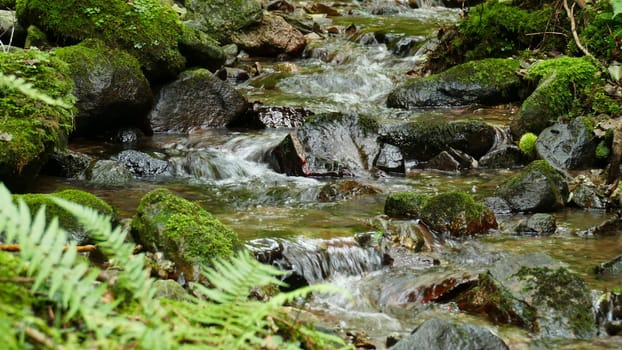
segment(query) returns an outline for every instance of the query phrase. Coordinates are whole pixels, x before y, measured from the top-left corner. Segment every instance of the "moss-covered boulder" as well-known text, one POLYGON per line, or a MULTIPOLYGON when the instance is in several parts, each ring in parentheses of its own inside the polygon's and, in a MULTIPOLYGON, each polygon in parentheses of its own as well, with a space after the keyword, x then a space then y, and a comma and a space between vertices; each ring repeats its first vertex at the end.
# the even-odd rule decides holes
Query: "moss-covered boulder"
POLYGON ((438 120, 421 120, 386 128, 379 137, 380 141, 399 147, 405 159, 413 159, 421 161, 426 161, 443 151, 453 148, 464 152, 473 157, 478 159, 488 152, 494 144, 496 133, 493 126, 479 120, 469 120, 450 122, 438 120))
POLYGON ((601 83, 598 73, 599 69, 594 61, 587 57, 576 58, 572 57, 564 57, 556 59, 541 61, 529 68, 527 78, 537 85, 536 89, 525 99, 517 115, 511 123, 512 134, 517 137, 528 132, 538 134, 545 128, 553 124, 561 117, 565 117, 572 108, 576 98, 579 98, 593 87, 601 83))
POLYGON ((201 67, 206 68, 213 72, 220 68, 225 62, 226 58, 223 49, 219 46, 217 41, 199 30, 183 23, 181 27, 182 30, 179 44, 179 48, 181 52, 187 60, 187 66, 192 67, 201 67))
POLYGON ((84 191, 71 189, 61 191, 48 194, 35 194, 13 195, 14 201, 23 200, 30 210, 33 216, 43 206, 45 206, 47 222, 51 222, 52 218, 57 217, 59 221, 59 226, 65 229, 68 234, 68 239, 76 242, 82 244, 89 242, 88 236, 89 228, 81 225, 75 217, 64 209, 53 202, 52 197, 61 198, 96 210, 101 214, 109 216, 115 221, 117 221, 116 212, 107 202, 92 194, 84 191))
POLYGON ((390 217, 397 218, 420 218, 422 214, 422 210, 425 204, 430 197, 429 195, 412 192, 398 192, 392 193, 386 199, 384 207, 384 213, 390 217))
POLYGON ((41 0, 17 0, 16 6, 18 21, 25 26, 34 24, 44 31, 50 38, 65 44, 75 44, 87 38, 99 38, 112 47, 123 48, 138 59, 147 77, 151 80, 167 79, 173 77, 183 69, 185 61, 177 48, 181 32, 178 16, 171 7, 158 0, 136 0, 132 1, 116 0, 97 0, 76 2, 72 0, 46 1, 41 0))
POLYGON ((124 127, 137 127, 147 130, 147 123, 146 116, 150 109, 153 101, 152 93, 148 82, 140 68, 140 64, 137 59, 123 50, 109 48, 102 40, 88 39, 77 45, 56 49, 57 56, 69 64, 71 75, 75 83, 74 93, 78 100, 76 104, 79 113, 75 116, 76 128, 74 134, 80 135, 96 133, 100 135, 107 130, 112 130, 124 127))
POLYGON ((475 201, 469 194, 462 192, 449 192, 437 195, 428 199, 423 206, 421 210, 421 218, 425 224, 433 230, 451 236, 449 237, 458 238, 476 234, 487 233, 488 230, 497 228, 497 224, 495 214, 489 208, 482 204, 475 201))
POLYGON ((185 6, 189 11, 186 17, 191 25, 214 38, 222 43, 228 43, 231 34, 252 24, 258 23, 261 20, 263 13, 260 2, 256 0, 185 0, 185 6))
POLYGON ((162 252, 165 258, 176 263, 177 273, 185 275, 186 280, 199 280, 200 265, 209 264, 213 258, 229 256, 242 245, 236 233, 198 205, 180 197, 165 189, 156 189, 146 194, 142 199, 131 224, 133 233, 137 241, 150 251, 162 252))
MULTIPOLYGON (((39 100, 35 100, 16 90, 3 89, 0 93, 0 180, 14 191, 21 189, 36 176, 44 163, 55 148, 64 148, 67 136, 73 128, 73 108, 66 108, 47 104, 39 100)), ((69 74, 67 64, 60 60, 55 55, 35 50, 24 51, 16 49, 9 54, 0 52, 0 71, 5 75, 14 75, 24 80, 40 91, 54 98, 60 99, 69 105, 73 105, 73 82, 69 74)))
POLYGON ((252 55, 259 56, 275 56, 281 54, 286 54, 292 56, 297 56, 302 52, 306 45, 306 40, 303 34, 280 16, 268 13, 264 15, 260 23, 252 26, 240 32, 235 33, 232 37, 232 42, 245 51, 252 55))
POLYGON ((550 212, 564 207, 568 198, 569 192, 568 186, 562 174, 557 171, 547 162, 543 160, 539 160, 533 162, 519 173, 500 185, 495 194, 498 197, 504 199, 514 212, 550 212))
POLYGON ((522 79, 515 73, 519 69, 520 61, 511 59, 487 59, 479 61, 472 61, 449 69, 441 73, 410 81, 398 87, 387 96, 387 106, 408 109, 470 105, 474 104, 493 105, 515 101, 521 99, 522 85, 522 79))
POLYGON ((148 116, 151 127, 155 132, 188 132, 195 129, 218 128, 223 128, 232 123, 239 123, 244 116, 248 108, 247 99, 229 83, 221 80, 206 69, 196 69, 183 72, 176 80, 162 87, 156 97, 156 104, 148 116))

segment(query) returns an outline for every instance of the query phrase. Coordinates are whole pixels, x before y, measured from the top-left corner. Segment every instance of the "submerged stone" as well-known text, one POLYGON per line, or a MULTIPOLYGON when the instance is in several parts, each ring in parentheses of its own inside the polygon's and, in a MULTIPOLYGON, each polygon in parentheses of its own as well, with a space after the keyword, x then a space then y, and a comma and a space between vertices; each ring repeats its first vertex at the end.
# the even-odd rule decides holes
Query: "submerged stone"
POLYGON ((556 227, 556 222, 555 217, 549 214, 543 213, 536 213, 529 217, 527 220, 521 221, 516 229, 516 233, 523 235, 538 235, 545 236, 550 235, 555 233, 556 227))

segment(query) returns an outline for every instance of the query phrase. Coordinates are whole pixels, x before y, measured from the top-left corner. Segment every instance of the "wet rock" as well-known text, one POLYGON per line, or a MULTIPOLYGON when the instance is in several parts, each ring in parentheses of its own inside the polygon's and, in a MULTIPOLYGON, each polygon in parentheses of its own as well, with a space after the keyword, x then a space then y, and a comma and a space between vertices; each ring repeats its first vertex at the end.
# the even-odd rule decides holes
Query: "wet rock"
POLYGON ((255 128, 296 128, 301 127, 304 123, 304 119, 314 114, 309 110, 303 107, 271 106, 265 106, 259 103, 254 103, 251 110, 249 109, 247 117, 243 120, 247 123, 244 125, 240 125, 230 124, 230 127, 255 128))
POLYGON ((4 9, 0 9, 0 40, 5 45, 10 42, 11 46, 18 47, 24 47, 26 39, 27 32, 25 28, 18 23, 15 18, 15 11, 8 10, 4 9))
POLYGON ((539 160, 533 162, 525 169, 505 182, 501 184, 494 195, 507 201, 514 212, 549 212, 565 207, 569 192, 567 183, 562 175, 544 160, 539 160))
POLYGON ((329 16, 340 16, 340 14, 338 10, 328 5, 324 4, 320 2, 315 2, 309 7, 305 7, 305 10, 310 13, 317 14, 325 14, 329 16))
POLYGON ((619 293, 613 292, 605 292, 599 297, 597 307, 596 318, 600 334, 606 334, 612 336, 622 334, 622 297, 619 293))
POLYGON ((306 45, 306 39, 302 33, 291 25, 281 17, 270 13, 266 13, 259 24, 247 28, 240 32, 235 33, 232 37, 232 41, 243 50, 252 55, 257 56, 266 56, 270 57, 282 54, 293 56, 297 56, 301 54, 306 45))
POLYGON ((408 36, 398 39, 394 44, 390 44, 389 47, 392 53, 400 57, 412 56, 414 50, 427 39, 422 36, 408 36))
POLYGON ((163 175, 170 175, 171 173, 170 167, 167 161, 155 158, 145 153, 133 150, 125 150, 118 154, 116 157, 119 163, 127 167, 132 174, 141 177, 145 177, 163 175))
POLYGON ((516 229, 516 232, 521 235, 530 235, 547 236, 555 233, 556 227, 556 220, 552 215, 543 213, 536 213, 528 218, 528 219, 520 222, 516 229))
POLYGON ((186 59, 188 67, 201 67, 206 68, 213 72, 219 68, 224 64, 226 59, 224 51, 219 45, 217 41, 205 33, 188 25, 182 24, 181 28, 182 30, 181 37, 179 43, 179 49, 186 59))
POLYGON ((154 298, 159 299, 165 299, 179 301, 183 301, 191 299, 190 295, 186 291, 179 283, 173 280, 167 279, 158 279, 153 284, 153 288, 155 289, 154 298))
POLYGON ((468 169, 477 168, 478 166, 478 162, 466 153, 451 148, 447 151, 443 151, 431 159, 425 164, 425 168, 438 170, 452 172, 457 172, 468 169))
POLYGON ((472 61, 449 69, 442 73, 419 79, 414 79, 398 87, 389 94, 387 100, 387 107, 409 109, 454 106, 462 106, 472 104, 495 105, 519 100, 522 82, 519 76, 515 73, 519 68, 519 61, 508 59, 488 59, 479 61, 472 61))
POLYGON ((229 43, 231 34, 251 25, 259 22, 262 18, 263 14, 260 2, 255 0, 231 0, 227 1, 211 0, 186 0, 185 5, 188 10, 187 18, 190 25, 209 35, 216 40, 222 43, 229 43))
POLYGON ((577 186, 571 193, 571 198, 570 202, 574 204, 580 208, 587 209, 602 210, 606 210, 608 206, 608 199, 601 193, 597 189, 593 184, 591 185, 584 183, 577 186))
POLYGON ((247 100, 229 84, 220 80, 206 69, 197 69, 183 72, 176 81, 164 86, 157 94, 156 103, 149 116, 152 129, 156 132, 181 132, 186 133, 196 129, 209 128, 222 128, 233 122, 244 115, 247 109, 247 100))
POLYGON ((489 208, 497 215, 508 215, 512 214, 512 209, 510 205, 507 201, 502 198, 498 197, 488 197, 484 199, 484 204, 489 208))
POLYGON ((496 132, 492 126, 482 121, 472 120, 450 122, 439 120, 427 120, 411 122, 405 124, 387 127, 380 136, 380 141, 399 147, 402 153, 406 159, 415 159, 421 161, 426 161, 443 151, 447 151, 451 148, 464 152, 477 159, 487 153, 494 144, 496 132))
POLYGON ((276 171, 289 175, 302 176, 359 176, 368 175, 373 167, 373 161, 380 150, 377 142, 378 122, 368 117, 336 113, 326 113, 312 116, 296 132, 292 133, 271 152, 269 162, 276 171))
POLYGON ((538 158, 543 159, 547 161, 556 168, 565 169, 584 169, 593 167, 595 158, 595 152, 598 142, 586 121, 582 117, 577 117, 568 124, 556 124, 543 130, 539 135, 536 144, 536 151, 538 158))
POLYGON ((80 179, 85 177, 85 173, 93 158, 85 154, 67 149, 63 151, 58 151, 53 154, 43 168, 41 173, 49 175, 70 178, 76 178, 80 179))
POLYGON ((123 50, 114 50, 105 45, 102 41, 91 39, 84 41, 78 45, 56 49, 57 56, 69 64, 71 75, 75 83, 74 93, 78 99, 76 105, 78 112, 75 118, 75 135, 100 134, 105 131, 125 126, 138 127, 148 131, 147 121, 145 117, 152 105, 153 98, 149 83, 143 74, 139 61, 123 50))
POLYGON ((479 159, 478 163, 479 167, 489 169, 510 168, 518 168, 524 166, 529 162, 527 158, 516 145, 511 145, 507 144, 502 146, 494 148, 479 159))
POLYGON ((488 208, 482 204, 475 202, 471 196, 462 192, 450 192, 437 195, 430 198, 426 201, 421 211, 421 217, 423 221, 430 229, 443 234, 446 234, 453 238, 458 238, 478 234, 487 233, 489 229, 494 229, 498 227, 494 213, 488 208))
POLYGON ((485 328, 463 323, 453 323, 448 321, 437 319, 432 319, 426 321, 417 328, 409 335, 390 348, 392 350, 442 350, 451 349, 474 350, 494 350, 509 349, 507 345, 501 339, 485 328))
POLYGON ((341 180, 333 183, 329 183, 322 187, 318 196, 318 200, 322 202, 326 202, 342 200, 346 200, 366 195, 377 194, 382 192, 379 188, 369 185, 363 184, 357 181, 351 180, 341 180))
POLYGON ((113 160, 98 160, 87 172, 87 179, 93 184, 104 186, 123 186, 130 182, 133 178, 132 174, 127 167, 113 160))
POLYGON ((293 5, 288 2, 284 0, 273 0, 268 3, 266 7, 267 11, 277 11, 289 13, 294 12, 295 8, 293 5))
POLYGON ((209 213, 196 204, 177 196, 165 189, 156 189, 146 194, 142 199, 131 224, 133 234, 138 243, 142 244, 148 251, 163 253, 165 258, 175 263, 177 276, 183 274, 186 280, 193 281, 201 280, 199 272, 202 265, 207 264, 214 258, 231 256, 241 245, 236 233, 216 219, 209 213))
POLYGON ((139 140, 141 138, 145 136, 141 130, 136 128, 121 128, 115 131, 114 131, 109 141, 127 146, 131 146, 136 144, 139 140))
POLYGON ((398 146, 387 144, 383 144, 374 163, 375 167, 379 169, 388 173, 396 173, 401 174, 405 173, 405 163, 404 158, 398 146))
POLYGON ((384 213, 390 217, 397 218, 420 218, 423 207, 429 198, 429 195, 410 192, 398 192, 389 194, 385 202, 384 209, 384 213))
POLYGON ((283 244, 278 240, 270 238, 261 238, 252 240, 246 243, 246 248, 250 250, 258 261, 270 265, 274 262, 283 258, 283 244))
POLYGON ((617 275, 622 274, 622 255, 603 263, 601 263, 595 266, 594 271, 597 274, 608 274, 617 275))

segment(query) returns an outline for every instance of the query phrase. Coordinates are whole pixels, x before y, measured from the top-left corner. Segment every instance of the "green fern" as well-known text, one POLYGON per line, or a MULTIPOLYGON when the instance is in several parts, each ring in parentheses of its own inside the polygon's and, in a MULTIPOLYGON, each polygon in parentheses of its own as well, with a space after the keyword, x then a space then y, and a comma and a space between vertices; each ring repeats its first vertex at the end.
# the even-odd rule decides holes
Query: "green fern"
POLYGON ((9 90, 17 90, 27 96, 31 98, 40 100, 50 105, 57 106, 68 109, 73 107, 60 99, 55 99, 44 93, 35 88, 32 84, 27 82, 23 79, 15 76, 16 75, 6 75, 0 72, 0 87, 9 90))

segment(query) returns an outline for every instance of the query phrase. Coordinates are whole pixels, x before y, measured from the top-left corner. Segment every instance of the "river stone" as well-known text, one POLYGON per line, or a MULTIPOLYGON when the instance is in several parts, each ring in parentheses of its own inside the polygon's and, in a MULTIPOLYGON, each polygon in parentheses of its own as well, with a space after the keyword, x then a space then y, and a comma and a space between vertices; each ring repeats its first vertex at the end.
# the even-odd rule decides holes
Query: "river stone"
POLYGON ((399 147, 402 153, 406 159, 413 159, 421 161, 426 161, 443 151, 447 151, 451 148, 466 153, 474 158, 478 159, 488 152, 494 144, 496 132, 492 126, 482 121, 476 120, 469 120, 449 122, 442 120, 421 120, 387 127, 380 137, 380 141, 399 147))
POLYGON ((43 168, 42 173, 48 175, 69 178, 76 178, 81 179, 85 177, 85 173, 93 158, 85 154, 67 149, 62 151, 56 151, 50 158, 43 168))
POLYGON ((509 349, 507 345, 498 337, 489 330, 485 328, 463 323, 454 323, 449 321, 438 319, 431 319, 426 321, 417 328, 409 335, 390 348, 392 350, 445 350, 449 349, 472 350, 494 350, 509 349))
POLYGON ((162 175, 170 175, 171 173, 170 167, 167 161, 155 158, 145 153, 134 150, 124 150, 115 157, 121 165, 122 164, 128 168, 130 172, 136 176, 143 177, 162 175))
POLYGON ((479 159, 478 163, 479 167, 488 169, 511 168, 518 168, 527 164, 528 160, 524 153, 516 145, 504 144, 494 148, 479 159))
POLYGON ((231 34, 251 25, 259 22, 263 16, 263 13, 260 2, 256 0, 185 0, 185 6, 188 10, 187 17, 189 24, 209 35, 221 43, 229 43, 231 34))
POLYGON ((154 132, 179 132, 186 133, 196 129, 211 128, 222 128, 233 122, 237 118, 241 118, 247 110, 247 100, 228 83, 220 80, 206 69, 196 69, 194 70, 186 71, 179 75, 178 79, 162 88, 157 95, 156 104, 149 115, 151 126, 154 132))
POLYGON ((373 162, 379 151, 379 146, 377 142, 378 123, 370 118, 352 114, 330 113, 311 116, 305 124, 294 133, 290 133, 270 154, 269 163, 275 171, 296 176, 368 176, 373 167, 373 162))
POLYGON ((206 68, 213 72, 220 68, 225 62, 226 58, 223 49, 220 47, 218 42, 205 33, 188 25, 182 24, 181 28, 182 30, 179 46, 179 50, 183 54, 187 61, 187 66, 192 67, 201 67, 206 68))
POLYGON ((421 219, 430 229, 453 238, 460 238, 477 234, 483 234, 498 227, 495 215, 489 208, 482 204, 475 201, 469 194, 462 192, 448 192, 434 196, 425 201, 421 210, 421 219))
POLYGON ((192 299, 188 293, 179 283, 174 280, 168 279, 157 279, 153 284, 153 288, 155 289, 154 298, 159 299, 165 299, 179 301, 186 301, 192 299))
POLYGON ((333 183, 329 183, 325 185, 320 189, 320 193, 318 195, 318 200, 322 202, 327 202, 341 200, 346 200, 367 195, 377 194, 382 192, 379 188, 352 180, 340 180, 333 183))
POLYGON ((139 140, 141 138, 145 136, 143 132, 139 129, 135 128, 119 128, 121 129, 114 130, 110 139, 111 142, 123 145, 127 147, 135 145, 139 140))
POLYGON ((543 159, 547 161, 556 168, 565 169, 583 169, 590 168, 594 165, 595 157, 595 152, 598 141, 593 134, 583 117, 578 117, 568 124, 562 124, 558 123, 543 130, 538 136, 535 147, 538 158, 543 159))
POLYGON ((381 170, 390 173, 405 174, 405 163, 404 158, 398 146, 387 144, 383 144, 380 149, 380 151, 374 163, 375 167, 381 170))
POLYGON ((276 56, 280 54, 286 54, 290 56, 297 56, 302 52, 306 45, 306 39, 302 33, 291 25, 281 17, 270 13, 266 13, 259 24, 251 26, 233 35, 231 40, 240 48, 252 55, 266 57, 276 56))
POLYGON ((431 159, 425 164, 425 168, 438 170, 452 172, 457 172, 468 169, 477 168, 478 166, 478 162, 466 153, 454 149, 450 147, 447 151, 443 151, 431 159))
POLYGON ((549 214, 543 213, 536 213, 531 216, 526 220, 520 222, 516 229, 516 232, 521 235, 532 235, 547 236, 555 233, 556 227, 556 222, 555 217, 549 214))
POLYGON ((500 185, 494 195, 507 201, 514 212, 548 212, 563 208, 565 206, 569 193, 568 186, 563 176, 544 160, 539 160, 533 162, 519 173, 500 185))
POLYGON ((148 131, 148 124, 145 117, 152 106, 153 98, 149 83, 142 72, 138 60, 123 50, 109 48, 101 41, 93 39, 87 39, 78 45, 56 49, 57 56, 69 64, 71 75, 75 82, 74 93, 78 100, 76 104, 78 111, 75 117, 75 126, 74 135, 100 134, 120 127, 129 126, 138 127, 148 131))
POLYGON ((610 260, 599 264, 594 267, 594 273, 601 275, 605 274, 616 275, 622 275, 622 256, 618 256, 610 260))
POLYGON ((93 184, 103 186, 123 186, 128 184, 133 178, 132 174, 128 168, 114 160, 98 160, 87 172, 87 179, 93 184))
POLYGON ((399 86, 388 95, 387 102, 388 107, 408 109, 438 107, 461 106, 472 104, 495 105, 519 100, 522 83, 521 79, 516 73, 521 63, 517 60, 496 58, 469 62, 451 68, 441 73, 413 80, 399 86))
POLYGON ((303 107, 273 106, 265 106, 256 102, 248 112, 246 117, 242 120, 245 123, 240 125, 232 124, 228 125, 231 127, 237 127, 254 129, 261 128, 297 128, 303 126, 305 118, 311 116, 313 113, 309 110, 303 107))
POLYGON ((577 206, 584 209, 606 210, 608 205, 608 199, 604 197, 603 193, 599 193, 594 185, 589 185, 585 183, 581 183, 571 192, 571 202, 577 206))
POLYGON ((241 245, 236 233, 198 205, 176 195, 165 189, 156 189, 146 194, 141 200, 131 224, 133 234, 135 239, 149 251, 154 252, 163 252, 164 258, 175 262, 177 276, 183 275, 186 281, 197 281, 202 280, 199 272, 203 265, 210 264, 212 259, 230 257, 241 245))

